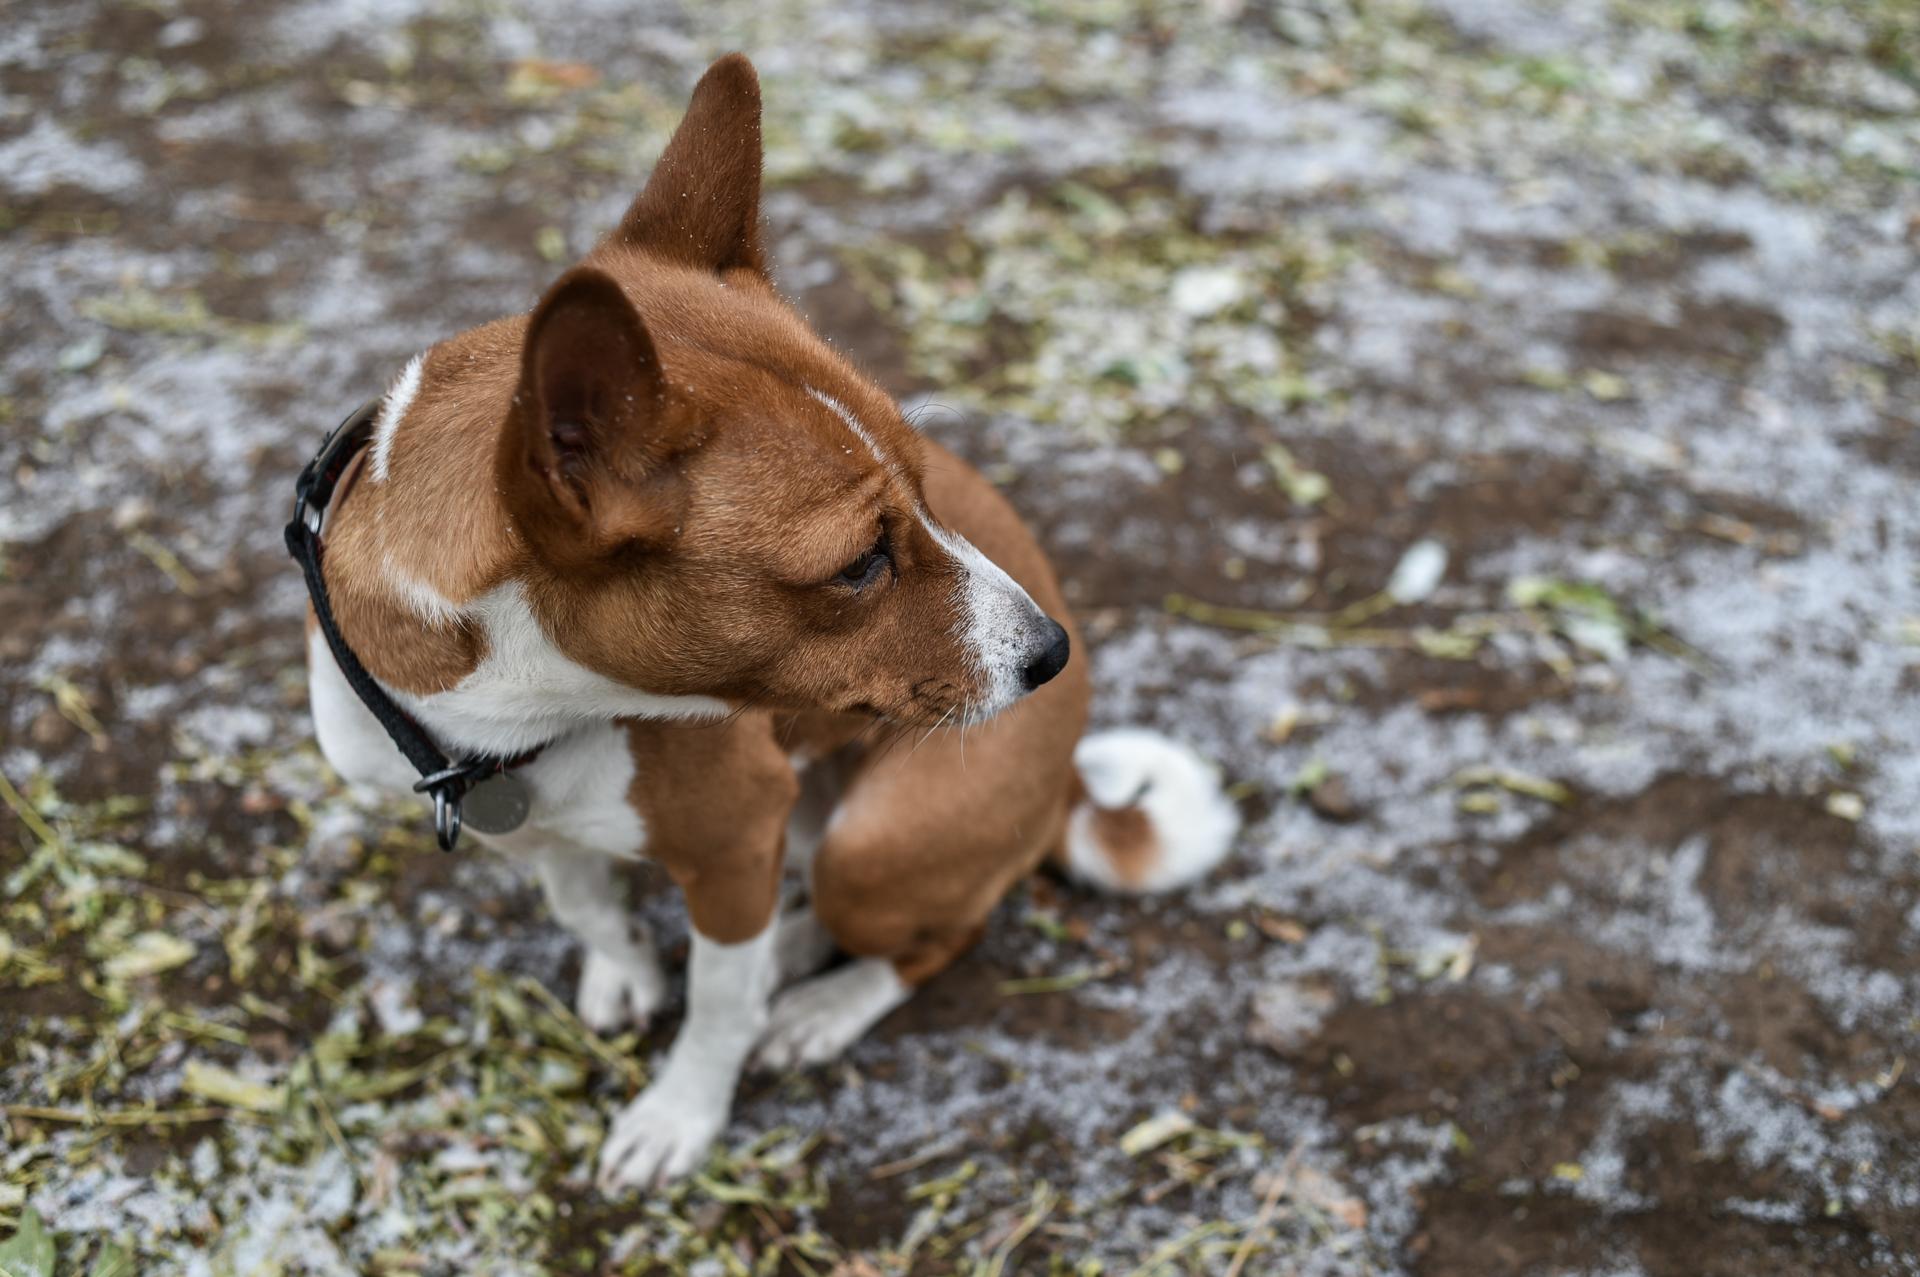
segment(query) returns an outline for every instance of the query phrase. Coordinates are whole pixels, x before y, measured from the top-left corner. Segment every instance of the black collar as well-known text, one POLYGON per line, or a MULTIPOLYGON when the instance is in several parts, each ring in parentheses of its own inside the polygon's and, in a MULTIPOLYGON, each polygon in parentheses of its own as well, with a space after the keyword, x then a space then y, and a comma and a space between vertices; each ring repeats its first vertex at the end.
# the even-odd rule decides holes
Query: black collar
POLYGON ((455 762, 442 752, 417 722, 380 687, 347 644, 334 619, 321 567, 322 547, 320 532, 336 487, 353 458, 370 440, 382 401, 373 400, 349 416, 328 437, 297 478, 294 517, 284 530, 288 551, 301 566, 319 626, 346 681, 421 776, 413 790, 432 795, 436 836, 442 851, 452 851, 462 830, 462 799, 475 784, 533 760, 545 748, 544 744, 517 756, 468 755, 455 762))

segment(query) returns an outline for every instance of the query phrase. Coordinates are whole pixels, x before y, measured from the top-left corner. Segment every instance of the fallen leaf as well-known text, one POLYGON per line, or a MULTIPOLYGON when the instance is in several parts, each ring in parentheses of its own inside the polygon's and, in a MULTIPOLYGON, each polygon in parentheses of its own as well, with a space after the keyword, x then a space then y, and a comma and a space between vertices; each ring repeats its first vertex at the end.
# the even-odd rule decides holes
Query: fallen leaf
POLYGON ((1121 1150, 1130 1157, 1137 1157, 1163 1145, 1193 1129, 1194 1121, 1183 1112, 1169 1111, 1140 1122, 1122 1135, 1119 1142, 1121 1150))
POLYGON ((1567 786, 1547 778, 1534 776, 1524 773, 1481 766, 1464 769, 1455 775, 1452 782, 1454 786, 1461 788, 1495 787, 1562 806, 1572 801, 1573 793, 1567 786))
POLYGON ((1255 920, 1255 925, 1270 938, 1284 943, 1295 944, 1303 942, 1309 933, 1305 927, 1294 919, 1267 914, 1261 914, 1255 920))
POLYGON ((1263 451, 1263 456, 1281 487, 1296 505, 1312 507, 1331 494, 1331 484, 1322 474, 1300 466, 1289 449, 1279 444, 1270 444, 1263 451))
POLYGON ((54 1242, 37 1211, 29 1207, 23 1214, 13 1237, 0 1246, 0 1271, 12 1277, 53 1277, 55 1258, 54 1242))
POLYGON ((1289 785, 1290 791, 1297 795, 1307 794, 1329 777, 1332 771, 1324 759, 1316 757, 1304 764, 1295 775, 1289 785))
POLYGON ((585 63, 535 59, 526 59, 513 64, 508 87, 509 97, 523 97, 545 91, 564 91, 591 88, 600 83, 601 75, 597 68, 585 63))
POLYGON ((113 1241, 107 1241, 102 1246, 88 1272, 88 1277, 127 1277, 134 1272, 133 1255, 113 1241))
POLYGON ((1865 813, 1864 799, 1859 794, 1846 791, 1836 791, 1828 795, 1825 801, 1825 810, 1831 815, 1850 822, 1857 822, 1862 819, 1865 813))
POLYGON ((1210 315, 1234 305, 1246 293, 1245 284, 1239 271, 1231 266, 1192 266, 1175 273, 1169 288, 1168 297, 1173 310, 1195 318, 1210 315))
POLYGON ((1431 596, 1443 578, 1448 564, 1448 552, 1438 541, 1427 539, 1414 543, 1400 558, 1384 591, 1396 602, 1404 605, 1420 602, 1431 596))
POLYGON ((232 1107, 259 1112, 273 1111, 281 1107, 284 1101, 284 1092, 282 1088, 248 1080, 219 1065, 196 1059, 188 1061, 182 1076, 181 1087, 187 1092, 232 1107))
POLYGON ((1610 402, 1627 397, 1630 392, 1630 387, 1626 380, 1619 375, 1601 370, 1590 370, 1581 379, 1582 386, 1592 397, 1603 402, 1610 402))
POLYGON ((1273 744, 1284 744, 1289 739, 1302 721, 1302 709, 1296 704, 1291 704, 1275 715, 1263 733, 1264 739, 1273 744))
POLYGON ((79 372, 87 370, 97 363, 105 352, 105 342, 102 336, 95 332, 64 347, 56 356, 56 366, 63 372, 79 372))
POLYGON ((195 945, 163 932, 149 931, 136 934, 123 949, 106 960, 102 965, 103 972, 111 979, 122 980, 154 975, 177 967, 189 961, 196 953, 195 945))

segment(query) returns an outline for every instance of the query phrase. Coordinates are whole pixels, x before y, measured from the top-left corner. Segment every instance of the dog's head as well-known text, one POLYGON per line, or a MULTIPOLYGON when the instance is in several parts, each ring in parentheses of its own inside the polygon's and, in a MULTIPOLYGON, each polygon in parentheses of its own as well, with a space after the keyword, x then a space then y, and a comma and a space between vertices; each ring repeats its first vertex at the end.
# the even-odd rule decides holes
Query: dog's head
POLYGON ((687 115, 619 228, 549 290, 526 325, 517 389, 495 453, 496 482, 526 556, 520 572, 545 629, 571 658, 623 684, 659 694, 714 696, 734 703, 875 713, 903 722, 982 719, 1054 676, 1067 660, 1067 636, 1006 573, 930 514, 923 493, 922 447, 892 400, 831 351, 774 291, 760 241, 760 101, 756 73, 740 54, 717 62, 696 86, 687 115))

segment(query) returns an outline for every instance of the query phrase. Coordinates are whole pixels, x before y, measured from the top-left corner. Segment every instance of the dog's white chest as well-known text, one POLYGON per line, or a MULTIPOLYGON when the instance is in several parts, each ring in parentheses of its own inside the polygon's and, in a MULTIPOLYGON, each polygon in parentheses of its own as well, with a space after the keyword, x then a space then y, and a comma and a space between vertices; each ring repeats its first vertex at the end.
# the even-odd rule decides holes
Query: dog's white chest
MULTIPOLYGON (((509 833, 490 835, 473 831, 483 842, 512 854, 574 850, 627 859, 642 856, 646 841, 645 825, 629 798, 636 772, 625 730, 614 722, 577 726, 513 775, 526 786, 529 808, 525 821, 509 833)), ((310 642, 310 691, 317 738, 332 767, 350 782, 396 792, 408 792, 417 774, 346 683, 319 633, 310 642)), ((430 807, 421 800, 422 828, 430 828, 430 807)))
POLYGON ((509 833, 479 835, 490 845, 510 854, 569 850, 627 859, 640 858, 646 845, 645 824, 629 798, 636 772, 624 729, 615 724, 599 724, 580 729, 545 749, 535 760, 514 773, 527 787, 530 805, 526 821, 509 833))

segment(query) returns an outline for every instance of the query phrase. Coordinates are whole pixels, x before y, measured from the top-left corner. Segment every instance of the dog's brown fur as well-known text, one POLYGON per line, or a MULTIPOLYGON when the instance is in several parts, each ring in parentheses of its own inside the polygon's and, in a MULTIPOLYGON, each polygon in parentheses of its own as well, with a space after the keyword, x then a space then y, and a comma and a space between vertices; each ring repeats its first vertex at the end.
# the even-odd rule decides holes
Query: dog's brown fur
POLYGON ((459 606, 512 579, 521 582, 541 626, 567 657, 622 684, 665 695, 714 697, 744 709, 721 724, 631 723, 627 735, 638 773, 630 799, 646 820, 648 851, 681 885, 700 933, 728 943, 762 931, 775 905, 783 832, 798 789, 788 755, 842 752, 855 775, 813 867, 814 909, 842 949, 890 959, 907 982, 924 981, 973 941, 995 902, 1062 840, 1090 688, 1082 661, 990 723, 920 734, 960 715, 984 691, 959 640, 958 581, 919 511, 968 538, 1069 630, 1064 601, 1044 556, 1011 508, 973 468, 911 431, 891 399, 824 344, 775 292, 759 235, 759 93, 750 63, 734 54, 709 70, 652 178, 614 233, 550 290, 531 316, 501 319, 436 345, 425 361, 419 393, 390 457, 390 482, 353 488, 328 531, 328 572, 341 631, 372 672, 392 687, 423 694, 451 689, 486 657, 484 636, 460 622, 423 620, 391 587, 398 576, 459 606), (832 581, 884 532, 892 577, 856 594, 832 581), (848 429, 807 387, 838 399, 872 434, 875 451, 847 447, 848 429))

